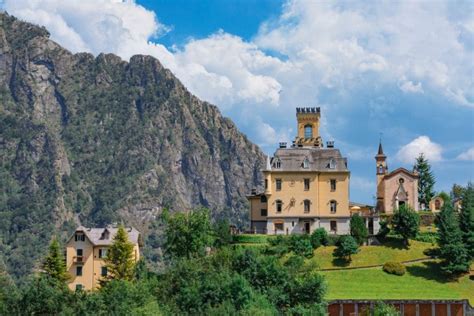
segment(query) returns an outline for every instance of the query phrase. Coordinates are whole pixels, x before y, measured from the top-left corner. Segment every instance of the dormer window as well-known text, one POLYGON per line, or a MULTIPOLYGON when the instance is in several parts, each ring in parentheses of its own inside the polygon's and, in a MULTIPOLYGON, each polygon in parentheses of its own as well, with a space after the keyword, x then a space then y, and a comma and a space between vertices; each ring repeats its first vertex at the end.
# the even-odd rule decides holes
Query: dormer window
POLYGON ((281 167, 281 162, 279 158, 275 158, 274 162, 273 163, 273 167, 277 169, 280 169, 281 167))
POLYGON ((100 239, 103 240, 108 240, 110 235, 109 231, 106 228, 101 235, 100 239))
POLYGON ((328 164, 328 168, 331 169, 335 169, 336 167, 336 163, 335 159, 331 158, 328 164))
POLYGON ((307 139, 309 139, 313 137, 313 133, 312 129, 313 129, 311 124, 308 124, 304 126, 304 137, 307 139))
POLYGON ((85 241, 85 235, 82 233, 76 233, 75 236, 75 241, 85 241))
POLYGON ((305 169, 308 169, 309 167, 309 161, 306 157, 303 161, 302 167, 305 169))

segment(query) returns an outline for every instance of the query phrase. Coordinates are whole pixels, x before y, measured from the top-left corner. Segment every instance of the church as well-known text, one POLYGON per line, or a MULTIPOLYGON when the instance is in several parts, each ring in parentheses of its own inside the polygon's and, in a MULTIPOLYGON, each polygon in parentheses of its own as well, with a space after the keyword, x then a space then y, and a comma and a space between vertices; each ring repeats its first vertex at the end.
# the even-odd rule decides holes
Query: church
POLYGON ((323 228, 329 233, 342 235, 350 232, 349 225, 351 214, 358 213, 364 218, 369 234, 377 234, 379 226, 379 218, 372 208, 366 205, 349 202, 349 192, 350 174, 347 158, 342 156, 340 150, 334 147, 334 142, 328 141, 325 146, 319 133, 321 111, 319 107, 296 108, 297 130, 297 136, 290 147, 285 143, 280 143, 279 147, 271 158, 267 157, 266 167, 262 170, 264 181, 264 189, 259 193, 255 188, 248 197, 250 208, 251 231, 255 233, 274 234, 294 234, 311 233, 318 228, 323 228))
POLYGON ((376 200, 376 210, 380 213, 391 214, 402 205, 407 205, 416 211, 419 211, 418 198, 418 174, 415 172, 411 172, 404 168, 398 168, 390 172, 388 171, 387 158, 383 151, 382 143, 380 141, 377 155, 375 156, 376 164, 377 191, 376 200))

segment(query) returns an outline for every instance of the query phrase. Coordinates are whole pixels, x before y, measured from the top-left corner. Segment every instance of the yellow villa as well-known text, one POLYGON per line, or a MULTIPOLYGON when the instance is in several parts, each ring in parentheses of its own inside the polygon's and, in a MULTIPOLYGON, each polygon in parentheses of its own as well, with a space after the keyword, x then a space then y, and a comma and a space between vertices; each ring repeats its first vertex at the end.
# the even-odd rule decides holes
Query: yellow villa
MULTIPOLYGON (((89 290, 96 289, 99 285, 99 280, 107 275, 107 269, 104 265, 104 258, 106 257, 108 247, 113 243, 113 238, 117 232, 118 227, 94 228, 88 228, 81 226, 76 229, 74 234, 70 237, 66 245, 66 263, 67 269, 72 278, 68 286, 72 290, 80 289, 89 290)), ((134 228, 125 228, 128 234, 129 241, 134 244, 134 256, 136 262, 140 257, 140 251, 139 247, 140 233, 134 228)))
POLYGON ((362 208, 354 203, 349 203, 349 189, 350 173, 347 163, 347 158, 343 157, 338 149, 334 148, 334 142, 327 142, 325 148, 319 132, 320 118, 320 108, 296 108, 297 126, 298 134, 290 148, 286 143, 281 143, 272 158, 267 157, 266 167, 262 170, 264 178, 264 192, 258 192, 254 190, 248 198, 250 202, 250 209, 251 231, 255 233, 277 234, 310 233, 321 227, 334 234, 348 234, 351 214, 358 213, 364 217, 370 234, 378 233, 378 216, 368 207, 362 208))

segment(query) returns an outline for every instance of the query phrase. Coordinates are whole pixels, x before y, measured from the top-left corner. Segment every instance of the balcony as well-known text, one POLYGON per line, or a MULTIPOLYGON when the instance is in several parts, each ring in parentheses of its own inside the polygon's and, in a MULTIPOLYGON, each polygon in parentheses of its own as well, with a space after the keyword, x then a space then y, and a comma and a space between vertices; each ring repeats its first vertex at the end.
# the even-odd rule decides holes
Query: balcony
POLYGON ((83 263, 84 261, 84 257, 82 256, 74 256, 73 259, 73 263, 83 263))

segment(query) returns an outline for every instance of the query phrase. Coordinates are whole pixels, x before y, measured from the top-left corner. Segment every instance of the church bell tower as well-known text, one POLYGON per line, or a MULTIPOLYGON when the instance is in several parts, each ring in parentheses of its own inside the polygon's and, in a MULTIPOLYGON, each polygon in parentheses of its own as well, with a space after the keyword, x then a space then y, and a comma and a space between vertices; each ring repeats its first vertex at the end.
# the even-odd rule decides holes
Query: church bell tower
POLYGON ((383 151, 382 143, 380 141, 377 155, 375 156, 376 164, 377 186, 377 197, 376 195, 377 200, 376 209, 383 212, 384 211, 384 182, 383 180, 388 171, 388 168, 386 160, 386 156, 383 151))

